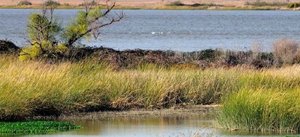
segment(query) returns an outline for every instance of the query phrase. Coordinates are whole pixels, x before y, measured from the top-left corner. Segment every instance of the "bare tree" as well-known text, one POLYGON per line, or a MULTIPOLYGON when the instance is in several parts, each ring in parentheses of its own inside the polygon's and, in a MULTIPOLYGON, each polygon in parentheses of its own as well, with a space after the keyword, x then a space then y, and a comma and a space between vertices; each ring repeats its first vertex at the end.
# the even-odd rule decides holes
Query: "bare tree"
POLYGON ((90 4, 90 2, 85 1, 85 7, 84 5, 85 13, 85 14, 83 18, 86 18, 87 22, 86 21, 87 29, 84 31, 79 32, 81 33, 76 33, 76 35, 72 35, 72 36, 68 38, 68 42, 67 43, 68 47, 71 47, 75 42, 89 34, 93 35, 95 39, 96 38, 100 35, 100 29, 104 27, 112 24, 119 21, 124 18, 124 14, 123 12, 119 13, 111 13, 113 9, 116 5, 115 1, 111 3, 109 0, 106 0, 105 3, 105 9, 103 10, 101 10, 100 14, 95 14, 95 9, 97 13, 97 11, 99 6, 100 5, 90 4), (95 15, 90 15, 90 14, 94 14, 95 15))

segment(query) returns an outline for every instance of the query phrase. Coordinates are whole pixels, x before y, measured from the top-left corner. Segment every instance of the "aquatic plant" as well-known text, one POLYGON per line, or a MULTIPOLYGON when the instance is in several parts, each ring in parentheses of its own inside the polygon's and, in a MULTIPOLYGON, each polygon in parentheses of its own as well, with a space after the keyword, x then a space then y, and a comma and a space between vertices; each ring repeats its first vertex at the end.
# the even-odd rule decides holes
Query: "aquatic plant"
POLYGON ((44 134, 56 132, 65 131, 71 130, 79 128, 79 127, 72 124, 68 122, 54 121, 27 121, 23 122, 0 122, 0 135, 17 135, 40 134, 44 134))

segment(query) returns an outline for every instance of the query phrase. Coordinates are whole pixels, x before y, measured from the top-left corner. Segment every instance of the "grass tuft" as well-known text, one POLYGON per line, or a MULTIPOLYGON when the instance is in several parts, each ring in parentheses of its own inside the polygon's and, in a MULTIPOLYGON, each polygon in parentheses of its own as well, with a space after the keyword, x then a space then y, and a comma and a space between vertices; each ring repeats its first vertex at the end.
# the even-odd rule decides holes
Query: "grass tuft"
POLYGON ((232 94, 227 98, 225 100, 223 106, 219 115, 219 122, 225 127, 231 129, 236 129, 253 131, 262 132, 275 132, 279 133, 286 132, 300 132, 300 92, 299 88, 290 90, 261 89, 254 90, 248 89, 243 89, 238 92, 232 94))

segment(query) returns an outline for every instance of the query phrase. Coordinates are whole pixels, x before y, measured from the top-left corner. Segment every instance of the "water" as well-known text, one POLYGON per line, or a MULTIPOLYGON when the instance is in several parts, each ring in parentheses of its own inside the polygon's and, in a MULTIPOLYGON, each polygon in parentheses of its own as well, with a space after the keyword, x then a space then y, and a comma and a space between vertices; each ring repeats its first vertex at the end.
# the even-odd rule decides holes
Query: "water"
POLYGON ((122 118, 118 118, 98 120, 79 120, 74 122, 82 127, 82 128, 78 130, 48 135, 35 135, 37 136, 30 135, 30 137, 74 137, 72 136, 81 137, 142 137, 245 137, 243 136, 251 137, 255 137, 259 136, 264 137, 275 137, 273 136, 282 137, 286 137, 283 135, 255 135, 232 132, 226 132, 216 128, 217 126, 216 121, 212 118, 205 117, 201 116, 195 116, 191 117, 150 117, 122 118))
MULTIPOLYGON (((96 40, 91 39, 88 43, 89 46, 104 46, 122 50, 127 49, 156 49, 167 50, 190 51, 212 48, 219 48, 243 50, 250 49, 252 45, 259 44, 266 50, 270 50, 273 42, 277 39, 283 38, 300 39, 300 12, 294 11, 219 11, 167 10, 124 10, 126 18, 120 22, 113 25, 107 28, 103 29, 100 39, 96 40)), ((39 11, 30 9, 26 10, 22 9, 0 9, 0 39, 8 39, 14 41, 18 46, 22 46, 26 41, 26 26, 28 14, 39 11)), ((77 10, 56 10, 56 14, 59 19, 61 24, 65 24, 74 18, 77 10)), ((85 40, 83 43, 87 43, 85 40)))

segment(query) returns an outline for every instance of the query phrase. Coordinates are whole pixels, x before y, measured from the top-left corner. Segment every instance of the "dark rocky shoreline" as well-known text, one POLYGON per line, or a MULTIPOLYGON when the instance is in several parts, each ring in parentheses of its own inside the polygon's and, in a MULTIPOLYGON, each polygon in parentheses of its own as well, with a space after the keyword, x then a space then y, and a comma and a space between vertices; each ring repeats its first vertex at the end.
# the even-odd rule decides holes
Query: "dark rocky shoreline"
MULTIPOLYGON (((280 65, 281 64, 276 64, 274 57, 272 53, 262 52, 256 53, 252 51, 234 51, 214 49, 208 49, 199 51, 189 52, 164 51, 158 50, 144 50, 140 49, 128 50, 121 51, 110 48, 100 47, 95 48, 91 47, 84 48, 76 48, 70 49, 66 55, 60 55, 60 58, 52 59, 44 59, 52 62, 69 61, 79 61, 89 59, 99 62, 105 62, 112 65, 116 68, 134 68, 140 65, 147 64, 153 64, 167 67, 171 66, 175 66, 181 68, 199 68, 203 69, 208 68, 224 67, 245 66, 251 68, 268 68, 280 65)), ((16 46, 11 41, 0 40, 0 54, 11 54, 18 55, 20 48, 16 46)))

